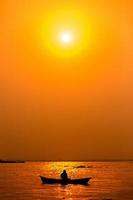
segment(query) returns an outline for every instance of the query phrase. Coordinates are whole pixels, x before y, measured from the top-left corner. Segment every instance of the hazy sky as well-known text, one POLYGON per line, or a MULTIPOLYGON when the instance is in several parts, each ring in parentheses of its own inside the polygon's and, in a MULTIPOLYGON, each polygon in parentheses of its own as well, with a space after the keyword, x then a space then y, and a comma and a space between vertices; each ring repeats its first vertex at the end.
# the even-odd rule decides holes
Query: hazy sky
POLYGON ((133 159, 133 67, 133 4, 131 0, 112 1, 94 0, 65 1, 61 0, 54 1, 34 0, 2 0, 0 3, 0 159, 46 159, 50 160, 57 159, 67 160, 86 159, 133 159), (73 33, 74 42, 66 47, 65 44, 60 44, 56 37, 62 31, 66 30, 73 33))

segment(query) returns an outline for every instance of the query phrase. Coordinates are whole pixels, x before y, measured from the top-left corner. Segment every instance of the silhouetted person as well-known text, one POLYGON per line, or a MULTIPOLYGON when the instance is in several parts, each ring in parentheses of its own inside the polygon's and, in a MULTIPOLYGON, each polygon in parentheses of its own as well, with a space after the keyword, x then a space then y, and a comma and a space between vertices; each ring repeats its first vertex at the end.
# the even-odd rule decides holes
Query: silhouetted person
POLYGON ((68 180, 68 176, 66 170, 64 170, 61 174, 61 178, 63 181, 67 181, 68 180))

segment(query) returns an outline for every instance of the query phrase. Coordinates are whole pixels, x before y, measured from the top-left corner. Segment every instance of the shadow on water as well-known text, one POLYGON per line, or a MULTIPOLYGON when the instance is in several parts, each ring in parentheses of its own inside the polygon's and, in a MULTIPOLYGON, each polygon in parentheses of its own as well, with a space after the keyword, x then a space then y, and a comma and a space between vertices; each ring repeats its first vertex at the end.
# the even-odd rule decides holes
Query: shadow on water
POLYGON ((89 183, 83 184, 84 183, 80 184, 74 184, 60 183, 49 183, 51 184, 46 183, 42 183, 39 185, 43 186, 50 185, 60 186, 60 187, 65 189, 67 186, 75 186, 73 187, 78 186, 80 186, 78 185, 85 187, 87 187, 91 185, 89 183))

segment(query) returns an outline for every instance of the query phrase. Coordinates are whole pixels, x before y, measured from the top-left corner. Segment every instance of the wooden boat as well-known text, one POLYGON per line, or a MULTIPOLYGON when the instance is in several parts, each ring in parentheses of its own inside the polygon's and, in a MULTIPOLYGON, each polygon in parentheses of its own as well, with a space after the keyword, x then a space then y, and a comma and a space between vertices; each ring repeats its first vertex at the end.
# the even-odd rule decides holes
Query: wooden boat
POLYGON ((86 185, 88 183, 91 178, 92 177, 87 178, 77 179, 70 179, 64 180, 60 179, 48 178, 41 176, 40 177, 43 184, 82 184, 86 185))

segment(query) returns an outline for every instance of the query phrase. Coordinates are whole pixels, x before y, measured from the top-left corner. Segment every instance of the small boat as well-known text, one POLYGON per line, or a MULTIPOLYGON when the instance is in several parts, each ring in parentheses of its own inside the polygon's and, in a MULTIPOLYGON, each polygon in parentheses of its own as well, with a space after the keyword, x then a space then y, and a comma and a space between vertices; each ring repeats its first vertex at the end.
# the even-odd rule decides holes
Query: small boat
POLYGON ((60 179, 48 178, 41 176, 40 177, 43 184, 66 184, 64 185, 69 184, 81 184, 86 185, 89 181, 91 178, 92 177, 87 178, 77 179, 68 179, 64 181, 65 180, 60 179))
POLYGON ((88 166, 80 165, 78 166, 73 167, 78 169, 79 168, 92 168, 92 166, 88 166))

